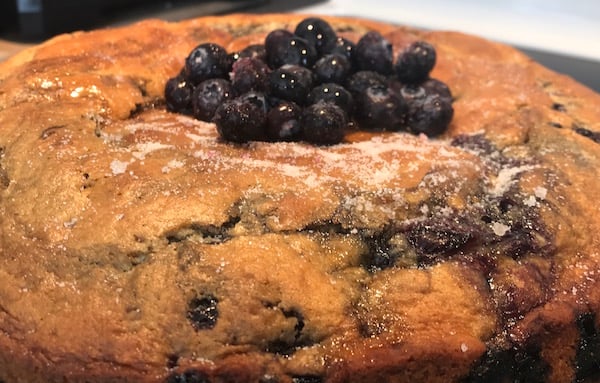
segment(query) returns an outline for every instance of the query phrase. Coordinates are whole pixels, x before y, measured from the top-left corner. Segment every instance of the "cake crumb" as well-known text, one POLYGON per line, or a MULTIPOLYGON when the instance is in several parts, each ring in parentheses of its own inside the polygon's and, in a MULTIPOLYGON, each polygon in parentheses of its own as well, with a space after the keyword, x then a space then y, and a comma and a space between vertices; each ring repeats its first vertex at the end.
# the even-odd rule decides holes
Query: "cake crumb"
POLYGON ((469 349, 469 347, 464 343, 463 342, 460 346, 461 351, 464 353, 468 351, 469 349))

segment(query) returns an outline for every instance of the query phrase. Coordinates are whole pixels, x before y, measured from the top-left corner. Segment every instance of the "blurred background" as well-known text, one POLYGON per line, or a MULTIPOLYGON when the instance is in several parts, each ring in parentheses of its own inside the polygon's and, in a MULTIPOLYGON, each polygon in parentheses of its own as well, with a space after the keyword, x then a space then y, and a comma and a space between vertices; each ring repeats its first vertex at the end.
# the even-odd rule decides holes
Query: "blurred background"
POLYGON ((122 25, 150 17, 173 21, 210 14, 224 14, 234 12, 296 12, 364 17, 423 28, 455 30, 476 34, 494 40, 514 45, 538 61, 550 68, 569 75, 600 92, 600 5, 600 1, 584 0, 421 0, 417 2, 406 0, 373 0, 369 1, 349 0, 224 0, 220 1, 194 0, 0 0, 0 60, 29 45, 37 43, 59 33, 122 25))

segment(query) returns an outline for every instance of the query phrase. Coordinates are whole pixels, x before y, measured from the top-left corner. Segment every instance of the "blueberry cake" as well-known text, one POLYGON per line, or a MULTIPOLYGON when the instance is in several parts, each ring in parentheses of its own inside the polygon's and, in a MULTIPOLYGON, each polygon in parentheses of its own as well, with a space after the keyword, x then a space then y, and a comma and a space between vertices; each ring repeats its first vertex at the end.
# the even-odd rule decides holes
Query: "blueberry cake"
POLYGON ((600 374, 600 95, 566 77, 550 71, 510 47, 459 33, 426 31, 352 18, 317 18, 298 15, 235 15, 169 23, 148 20, 128 27, 62 35, 0 63, 0 383, 143 382, 188 383, 495 382, 593 382, 600 374))

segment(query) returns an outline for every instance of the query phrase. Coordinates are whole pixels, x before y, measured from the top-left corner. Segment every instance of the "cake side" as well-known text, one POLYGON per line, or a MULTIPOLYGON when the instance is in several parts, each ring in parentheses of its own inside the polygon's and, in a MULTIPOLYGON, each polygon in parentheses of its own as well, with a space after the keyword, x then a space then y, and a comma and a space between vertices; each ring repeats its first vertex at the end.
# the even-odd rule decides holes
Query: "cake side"
POLYGON ((501 372, 508 376, 558 382, 582 379, 597 368, 587 360, 595 350, 598 301, 596 283, 598 238, 597 199, 600 121, 600 95, 536 64, 512 48, 453 32, 427 32, 355 19, 327 18, 339 33, 354 39, 366 30, 379 30, 399 49, 420 38, 433 43, 439 54, 433 76, 451 85, 456 116, 441 140, 402 134, 355 134, 340 146, 316 147, 300 143, 253 143, 235 146, 219 140, 213 125, 164 111, 164 82, 179 71, 188 52, 201 41, 217 42, 232 51, 263 40, 267 32, 277 27, 293 28, 303 15, 240 16, 204 18, 176 24, 149 21, 126 28, 61 36, 0 64, 0 274, 0 355, 1 381, 180 381, 191 378, 212 381, 485 381, 501 372))

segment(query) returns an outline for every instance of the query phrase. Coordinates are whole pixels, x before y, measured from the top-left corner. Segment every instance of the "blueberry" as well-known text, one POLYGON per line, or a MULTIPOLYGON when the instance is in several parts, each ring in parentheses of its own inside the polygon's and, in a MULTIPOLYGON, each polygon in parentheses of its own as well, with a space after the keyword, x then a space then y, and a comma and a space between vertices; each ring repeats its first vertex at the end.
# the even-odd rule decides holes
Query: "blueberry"
POLYGON ((296 65, 287 65, 287 64, 271 72, 269 79, 269 83, 271 94, 272 96, 294 102, 303 105, 306 99, 308 92, 313 88, 313 74, 309 69, 296 65))
POLYGON ((168 79, 165 85, 165 91, 166 106, 168 111, 183 113, 190 113, 193 88, 190 82, 181 75, 168 79))
POLYGON ((234 62, 241 58, 247 57, 251 58, 255 58, 266 62, 266 52, 264 44, 252 44, 248 46, 237 52, 230 53, 230 61, 234 62))
POLYGON ((352 69, 351 63, 346 56, 338 54, 329 54, 320 58, 314 65, 313 70, 317 83, 323 83, 332 82, 341 84, 345 82, 352 69))
POLYGON ((306 67, 311 67, 317 59, 317 53, 315 47, 306 40, 300 37, 293 35, 290 31, 279 29, 269 33, 265 40, 265 46, 268 66, 275 69, 286 64, 300 65, 306 67))
POLYGON ((390 242, 390 235, 380 235, 376 236, 364 238, 368 248, 367 261, 366 265, 370 271, 377 271, 389 268, 394 266, 401 255, 401 252, 397 251, 390 242))
POLYGON ((268 62, 270 61, 269 56, 274 55, 278 53, 279 49, 286 48, 289 41, 294 37, 293 33, 285 29, 275 29, 267 34, 264 44, 267 61, 268 62))
POLYGON ((356 46, 353 42, 343 37, 337 37, 334 45, 330 53, 333 54, 340 54, 346 56, 352 63, 353 59, 353 52, 356 46))
POLYGON ((445 131, 453 116, 452 97, 449 89, 443 82, 433 79, 429 79, 419 85, 412 85, 410 84, 402 86, 400 92, 406 102, 408 107, 407 120, 408 129, 417 134, 424 133, 430 136, 437 136, 445 131))
POLYGON ((423 133, 430 137, 433 137, 442 134, 447 128, 452 119, 454 111, 451 100, 436 93, 431 93, 411 100, 408 104, 408 111, 407 124, 410 131, 416 134, 423 133))
POLYGON ((228 141, 240 143, 256 140, 261 140, 265 138, 265 131, 267 111, 268 107, 264 94, 256 92, 249 92, 234 99, 224 102, 216 111, 214 118, 217 130, 222 138, 228 141))
POLYGON ((188 304, 187 317, 196 331, 201 330, 214 328, 219 315, 217 305, 219 301, 211 294, 193 298, 188 304))
POLYGON ((269 106, 265 94, 260 92, 250 91, 236 98, 243 102, 248 102, 252 104, 262 112, 266 114, 268 110, 269 106))
POLYGON ((421 99, 429 95, 436 94, 452 103, 452 95, 447 85, 439 80, 433 79, 429 79, 418 85, 414 84, 402 84, 398 82, 392 82, 396 90, 398 90, 408 104, 412 103, 415 100, 421 99))
POLYGON ((435 93, 450 100, 450 102, 453 98, 452 94, 448 86, 443 82, 433 78, 429 78, 420 84, 427 92, 427 93, 431 94, 435 93))
POLYGON ((576 381, 580 382, 584 382, 586 377, 597 375, 599 369, 598 356, 600 353, 600 331, 596 325, 596 318, 597 314, 589 312, 578 315, 576 321, 577 327, 579 331, 579 340, 577 344, 577 349, 575 359, 575 364, 577 367, 577 377, 576 381))
POLYGON ((377 85, 369 87, 363 92, 355 96, 355 116, 361 128, 380 131, 396 131, 400 129, 404 126, 406 114, 406 105, 402 97, 395 92, 392 88, 385 86, 377 85))
POLYGON ((322 54, 331 52, 335 44, 337 36, 332 27, 323 19, 315 17, 311 17, 305 19, 298 24, 295 30, 294 34, 305 39, 316 48, 317 52, 322 54))
POLYGON ((304 109, 301 118, 301 124, 303 128, 303 134, 304 140, 311 143, 323 145, 330 145, 338 143, 342 141, 344 137, 344 131, 347 125, 347 117, 344 111, 335 104, 327 102, 320 102, 309 106, 304 109))
POLYGON ((585 127, 581 126, 578 124, 573 124, 572 129, 574 132, 593 141, 597 143, 600 143, 600 132, 593 131, 585 127))
POLYGON ((209 122, 213 119, 216 109, 226 100, 232 98, 232 90, 231 83, 227 80, 218 78, 203 81, 194 90, 192 97, 192 105, 194 117, 200 120, 209 122))
POLYGON ((378 32, 372 31, 363 35, 358 42, 354 51, 354 60, 358 70, 365 70, 374 71, 386 75, 391 74, 393 66, 393 52, 391 43, 378 32))
POLYGON ((395 66, 395 71, 397 76, 400 81, 409 84, 417 84, 424 81, 428 78, 431 71, 435 65, 436 61, 436 51, 432 45, 424 41, 416 41, 403 50, 398 56, 395 66))
POLYGON ((267 137, 274 141, 297 141, 301 136, 302 131, 300 123, 300 117, 302 110, 302 108, 293 102, 282 100, 279 104, 269 110, 267 117, 267 137))
POLYGON ((346 83, 346 89, 352 93, 355 97, 358 94, 363 93, 368 87, 375 86, 386 86, 387 81, 385 76, 373 71, 358 71, 349 77, 346 83))
POLYGON ((439 255, 446 255, 454 253, 465 245, 472 239, 472 232, 465 228, 459 227, 455 224, 451 223, 447 224, 444 222, 437 222, 433 223, 419 223, 408 231, 407 236, 408 241, 420 254, 439 255))
POLYGON ((185 75, 193 84, 197 84, 209 78, 226 78, 231 68, 231 59, 224 48, 219 45, 212 43, 205 43, 199 45, 191 51, 185 61, 185 75))
POLYGON ((292 379, 292 383, 321 383, 323 382, 323 378, 319 376, 311 375, 302 375, 300 376, 293 376, 292 379))
POLYGON ((180 374, 172 374, 167 377, 166 383, 210 383, 208 376, 204 373, 198 370, 194 369, 189 369, 180 374))
POLYGON ((405 102, 409 105, 425 97, 429 94, 427 89, 425 87, 418 85, 405 85, 397 82, 393 82, 392 85, 395 90, 399 91, 405 102))
POLYGON ((233 87, 237 94, 242 94, 252 90, 256 91, 265 92, 268 90, 270 69, 268 68, 267 64, 257 58, 243 57, 234 62, 232 67, 232 71, 230 75, 233 87))
POLYGON ((353 97, 345 88, 338 84, 332 83, 324 83, 312 89, 309 94, 307 100, 309 104, 314 104, 318 102, 331 102, 337 105, 349 114, 352 112, 353 104, 353 97))

